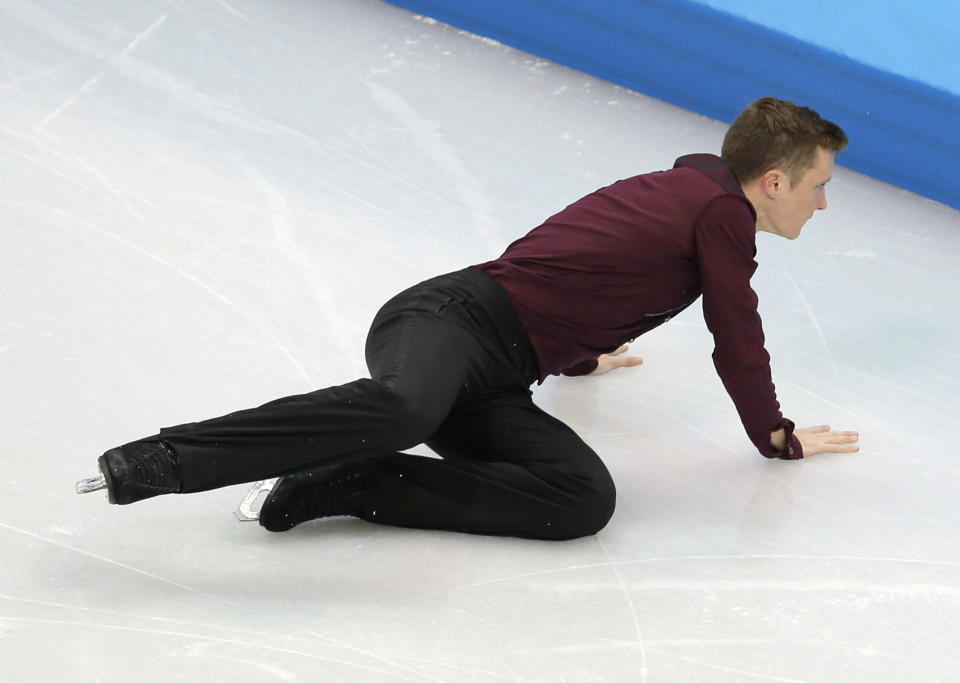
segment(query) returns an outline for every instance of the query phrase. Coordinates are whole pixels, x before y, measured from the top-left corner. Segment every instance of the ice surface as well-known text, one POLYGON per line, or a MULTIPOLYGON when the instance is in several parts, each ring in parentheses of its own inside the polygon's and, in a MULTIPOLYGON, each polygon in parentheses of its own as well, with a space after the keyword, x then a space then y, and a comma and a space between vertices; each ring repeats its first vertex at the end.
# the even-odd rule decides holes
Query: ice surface
POLYGON ((795 243, 761 234, 756 286, 783 410, 798 422, 861 430, 861 454, 768 462, 754 452, 711 366, 711 341, 696 307, 634 344, 645 365, 600 379, 552 379, 537 391, 537 402, 571 424, 605 458, 618 483, 619 505, 611 524, 596 538, 550 543, 384 528, 354 520, 329 520, 275 535, 233 519, 244 486, 117 507, 73 491, 103 450, 164 426, 204 418, 362 376, 362 341, 373 313, 394 291, 424 278, 497 256, 507 244, 571 201, 618 178, 670 166, 684 152, 717 151, 725 126, 371 0, 166 2, 8 0, 0 6, 0 456, 5 503, 0 528, 0 678, 4 681, 328 680, 333 681, 907 681, 960 679, 960 547, 955 402, 960 389, 956 276, 960 262, 960 214, 937 204, 839 168, 827 194, 831 208, 815 217, 795 243))

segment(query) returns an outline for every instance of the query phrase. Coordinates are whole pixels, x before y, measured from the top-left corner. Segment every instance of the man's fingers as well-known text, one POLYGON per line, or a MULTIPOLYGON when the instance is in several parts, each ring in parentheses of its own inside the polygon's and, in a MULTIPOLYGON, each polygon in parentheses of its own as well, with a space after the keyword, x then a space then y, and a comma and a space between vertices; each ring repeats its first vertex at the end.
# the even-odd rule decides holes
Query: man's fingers
POLYGON ((804 456, 811 456, 823 453, 852 453, 859 452, 859 446, 853 445, 836 444, 830 443, 823 443, 806 446, 804 448, 804 456))
POLYGON ((629 349, 629 345, 625 344, 608 354, 601 356, 601 360, 605 359, 609 361, 609 370, 626 367, 633 367, 643 363, 643 359, 635 356, 623 356, 629 349))
POLYGON ((805 455, 816 455, 822 453, 854 453, 860 450, 857 444, 859 437, 859 431, 832 431, 828 425, 820 425, 813 427, 796 429, 794 433, 800 439, 805 455))
POLYGON ((852 432, 843 432, 839 433, 830 433, 828 441, 824 448, 831 452, 840 453, 851 453, 859 451, 859 446, 855 445, 859 437, 858 433, 852 432))
POLYGON ((828 436, 829 443, 849 443, 856 442, 859 438, 859 434, 856 432, 831 432, 828 436))

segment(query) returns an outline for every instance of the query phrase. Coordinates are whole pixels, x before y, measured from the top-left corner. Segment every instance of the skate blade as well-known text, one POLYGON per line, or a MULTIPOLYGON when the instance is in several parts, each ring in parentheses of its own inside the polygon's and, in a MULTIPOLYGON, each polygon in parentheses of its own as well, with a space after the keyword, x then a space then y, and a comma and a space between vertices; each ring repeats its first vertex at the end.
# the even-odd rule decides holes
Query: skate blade
POLYGON ((249 521, 259 521, 260 511, 264 501, 276 483, 278 478, 271 479, 254 482, 244 496, 234 513, 238 521, 244 522, 249 521))
POLYGON ((108 488, 105 477, 102 473, 96 476, 79 480, 76 484, 76 493, 83 494, 105 489, 108 488))

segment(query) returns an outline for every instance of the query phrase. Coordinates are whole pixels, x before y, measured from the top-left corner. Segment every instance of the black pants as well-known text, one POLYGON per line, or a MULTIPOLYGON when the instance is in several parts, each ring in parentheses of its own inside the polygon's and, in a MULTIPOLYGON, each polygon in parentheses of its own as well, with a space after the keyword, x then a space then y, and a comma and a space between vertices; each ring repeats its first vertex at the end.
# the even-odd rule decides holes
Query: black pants
POLYGON ((401 526, 547 539, 567 539, 596 533, 608 522, 615 506, 615 489, 609 473, 595 453, 571 429, 533 404, 529 387, 537 376, 536 360, 528 338, 506 293, 491 277, 473 268, 425 281, 393 298, 378 312, 367 338, 366 357, 371 378, 284 399, 214 419, 161 430, 161 438, 179 454, 184 492, 193 492, 281 475, 325 462, 364 470, 368 484, 367 509, 359 516, 374 522, 401 526), (397 452, 425 442, 442 460, 397 452))

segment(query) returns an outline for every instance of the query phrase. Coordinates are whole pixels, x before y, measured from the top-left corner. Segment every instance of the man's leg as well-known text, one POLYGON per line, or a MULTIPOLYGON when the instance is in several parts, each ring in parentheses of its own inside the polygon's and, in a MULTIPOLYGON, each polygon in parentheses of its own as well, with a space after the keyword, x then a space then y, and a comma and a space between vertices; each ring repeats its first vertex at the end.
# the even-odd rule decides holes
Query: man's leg
POLYGON ((438 402, 431 406, 416 406, 378 381, 362 379, 347 384, 277 400, 256 408, 239 411, 222 417, 160 430, 159 438, 175 452, 178 459, 182 493, 197 492, 228 485, 273 477, 323 461, 334 461, 411 447, 423 441, 443 418, 443 388, 437 386, 438 402))
POLYGON ((351 514, 379 524, 542 539, 561 540, 594 534, 606 525, 615 507, 615 487, 607 470, 596 454, 567 426, 535 406, 527 393, 482 399, 452 413, 428 443, 444 460, 397 453, 370 457, 313 473, 303 472, 287 481, 278 501, 266 501, 260 523, 273 530, 284 530, 304 520, 326 515, 351 514))
POLYGON ((408 310, 409 303, 383 314, 387 321, 377 326, 369 343, 376 346, 376 359, 371 368, 372 377, 302 395, 283 398, 254 409, 242 411, 209 421, 162 430, 159 437, 179 455, 184 492, 194 492, 231 484, 269 478, 316 464, 353 460, 409 448, 424 442, 438 427, 464 392, 464 385, 477 384, 478 391, 482 380, 483 353, 475 349, 478 342, 456 324, 456 309, 439 316, 429 311, 408 310))
MULTIPOLYGON (((152 459, 128 469, 131 477, 142 471, 150 476, 154 463, 167 456, 156 447, 171 451, 176 460, 179 492, 193 492, 276 476, 322 462, 332 463, 394 452, 422 443, 437 429, 455 404, 470 400, 489 386, 524 386, 529 380, 516 350, 524 345, 511 343, 482 302, 483 288, 492 284, 481 272, 464 275, 452 274, 414 287, 388 302, 376 317, 368 339, 367 356, 372 378, 297 396, 293 396, 210 420, 164 429, 158 435, 107 453, 145 448, 152 459)), ((126 503, 170 490, 148 491, 148 484, 126 503)), ((169 482, 168 471, 161 472, 169 482)))

